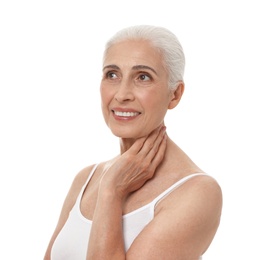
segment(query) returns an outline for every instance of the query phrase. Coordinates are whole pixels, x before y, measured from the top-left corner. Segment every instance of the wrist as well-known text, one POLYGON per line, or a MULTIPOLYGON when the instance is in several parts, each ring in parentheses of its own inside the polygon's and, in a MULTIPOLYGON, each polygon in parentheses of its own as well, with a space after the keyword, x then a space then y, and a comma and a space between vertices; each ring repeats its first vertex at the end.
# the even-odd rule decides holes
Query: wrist
POLYGON ((102 202, 100 203, 105 203, 109 205, 115 205, 122 207, 125 197, 123 193, 120 189, 114 188, 116 187, 110 188, 100 187, 98 193, 98 201, 102 202))

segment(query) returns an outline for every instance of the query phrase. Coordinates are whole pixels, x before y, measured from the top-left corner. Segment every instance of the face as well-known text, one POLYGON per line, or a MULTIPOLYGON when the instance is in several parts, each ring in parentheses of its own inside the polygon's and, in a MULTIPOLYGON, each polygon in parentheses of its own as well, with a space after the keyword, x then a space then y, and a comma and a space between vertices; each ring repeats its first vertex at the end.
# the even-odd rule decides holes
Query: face
POLYGON ((129 40, 113 45, 108 51, 103 66, 103 75, 100 88, 101 93, 102 109, 103 115, 106 123, 113 133, 115 135, 122 138, 139 138, 147 135, 162 123, 168 108, 171 98, 170 92, 168 86, 168 75, 163 66, 161 55, 146 41, 138 41, 129 40))

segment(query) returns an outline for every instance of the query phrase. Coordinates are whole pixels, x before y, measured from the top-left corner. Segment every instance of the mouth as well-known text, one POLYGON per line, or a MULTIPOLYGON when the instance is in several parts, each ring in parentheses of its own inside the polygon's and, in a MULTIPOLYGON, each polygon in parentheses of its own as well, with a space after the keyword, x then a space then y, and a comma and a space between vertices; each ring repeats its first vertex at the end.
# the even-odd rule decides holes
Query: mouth
POLYGON ((126 117, 124 118, 128 117, 129 118, 138 116, 138 115, 142 113, 138 112, 123 111, 125 112, 121 111, 112 110, 112 111, 116 116, 121 117, 126 117))

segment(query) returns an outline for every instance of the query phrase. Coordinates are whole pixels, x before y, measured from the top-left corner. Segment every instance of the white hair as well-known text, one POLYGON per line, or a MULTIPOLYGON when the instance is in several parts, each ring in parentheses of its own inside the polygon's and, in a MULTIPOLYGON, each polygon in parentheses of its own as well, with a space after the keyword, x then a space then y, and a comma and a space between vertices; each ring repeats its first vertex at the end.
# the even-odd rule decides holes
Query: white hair
POLYGON ((161 27, 146 25, 138 25, 125 28, 119 31, 106 43, 103 57, 104 59, 110 47, 115 44, 127 40, 146 40, 152 44, 162 55, 163 59, 163 64, 169 76, 169 80, 168 84, 171 89, 175 89, 177 87, 178 83, 183 81, 185 62, 185 58, 182 46, 176 36, 172 32, 165 28, 161 27))

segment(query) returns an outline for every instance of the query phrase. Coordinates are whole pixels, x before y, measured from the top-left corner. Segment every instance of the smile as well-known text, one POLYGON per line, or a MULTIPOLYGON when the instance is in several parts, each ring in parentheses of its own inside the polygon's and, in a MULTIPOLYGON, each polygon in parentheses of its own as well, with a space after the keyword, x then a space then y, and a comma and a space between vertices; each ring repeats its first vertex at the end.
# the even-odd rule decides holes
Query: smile
POLYGON ((139 112, 128 112, 114 111, 113 109, 113 111, 116 116, 125 117, 134 117, 140 114, 139 112))

